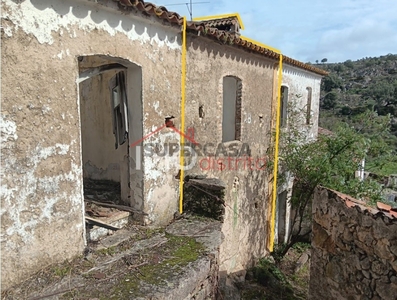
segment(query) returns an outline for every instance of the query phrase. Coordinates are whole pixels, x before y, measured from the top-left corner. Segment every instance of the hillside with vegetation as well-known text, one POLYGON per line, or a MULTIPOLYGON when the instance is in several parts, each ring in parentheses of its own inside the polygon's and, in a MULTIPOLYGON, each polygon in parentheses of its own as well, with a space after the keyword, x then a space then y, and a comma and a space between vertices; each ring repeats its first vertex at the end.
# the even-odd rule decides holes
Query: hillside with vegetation
POLYGON ((329 72, 329 75, 323 78, 321 89, 320 106, 320 126, 332 131, 337 129, 343 123, 348 124, 356 129, 356 131, 372 139, 376 139, 380 151, 388 154, 379 156, 375 153, 370 156, 366 170, 386 175, 391 174, 397 174, 397 67, 397 54, 389 54, 381 57, 368 57, 355 61, 348 60, 342 63, 326 63, 326 59, 314 65, 329 72), (374 137, 373 133, 378 132, 381 126, 385 129, 374 137), (368 116, 373 119, 368 127, 368 116))

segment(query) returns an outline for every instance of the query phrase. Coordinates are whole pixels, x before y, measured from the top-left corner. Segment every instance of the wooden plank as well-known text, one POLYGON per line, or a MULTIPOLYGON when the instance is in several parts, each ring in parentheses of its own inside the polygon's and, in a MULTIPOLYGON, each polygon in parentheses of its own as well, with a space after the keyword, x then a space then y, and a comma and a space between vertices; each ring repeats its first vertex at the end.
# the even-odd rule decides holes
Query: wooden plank
POLYGON ((95 225, 106 228, 112 230, 116 231, 122 229, 117 227, 116 227, 106 223, 90 217, 89 216, 85 216, 85 218, 86 222, 90 224, 95 225))
POLYGON ((96 205, 111 208, 115 208, 119 210, 126 211, 138 214, 144 215, 148 215, 148 214, 141 211, 128 206, 112 204, 113 203, 106 203, 93 200, 85 198, 85 201, 92 203, 96 205))

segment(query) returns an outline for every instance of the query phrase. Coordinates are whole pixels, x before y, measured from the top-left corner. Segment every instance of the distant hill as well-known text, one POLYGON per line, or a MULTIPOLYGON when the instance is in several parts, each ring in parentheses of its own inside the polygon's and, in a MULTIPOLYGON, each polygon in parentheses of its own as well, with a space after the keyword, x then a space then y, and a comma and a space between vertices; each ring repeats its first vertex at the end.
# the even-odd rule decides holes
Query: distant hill
MULTIPOLYGON (((369 57, 354 61, 348 60, 342 63, 319 63, 313 65, 329 72, 329 75, 323 78, 321 87, 320 110, 320 118, 319 122, 320 126, 333 131, 341 122, 345 122, 353 124, 355 117, 368 110, 374 111, 381 117, 390 114, 391 118, 390 129, 390 134, 386 137, 386 141, 391 149, 397 150, 397 54, 389 54, 381 57, 369 57)), ((390 170, 397 173, 397 165, 390 170)))
POLYGON ((356 113, 358 108, 366 107, 374 109, 381 115, 390 113, 397 117, 397 55, 389 54, 385 56, 370 58, 366 58, 355 61, 348 60, 343 63, 327 64, 318 64, 315 66, 321 68, 331 73, 323 79, 322 86, 321 109, 339 109, 341 114, 347 115, 356 113))

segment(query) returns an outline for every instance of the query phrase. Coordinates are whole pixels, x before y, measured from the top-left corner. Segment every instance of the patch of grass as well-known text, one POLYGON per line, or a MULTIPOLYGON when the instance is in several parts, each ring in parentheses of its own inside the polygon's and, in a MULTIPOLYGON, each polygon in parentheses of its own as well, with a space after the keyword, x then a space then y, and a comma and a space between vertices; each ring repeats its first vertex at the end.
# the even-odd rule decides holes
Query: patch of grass
POLYGON ((66 260, 63 264, 57 265, 53 267, 52 271, 55 276, 62 278, 72 273, 72 268, 71 264, 67 261, 66 260))
POLYGON ((310 268, 309 264, 305 264, 297 273, 291 275, 290 278, 293 282, 295 284, 298 286, 303 290, 307 290, 308 289, 309 279, 310 268))
POLYGON ((260 286, 257 285, 248 280, 247 283, 242 292, 242 299, 246 300, 251 299, 255 299, 262 300, 266 299, 289 300, 303 300, 303 298, 295 292, 295 290, 290 283, 290 278, 287 277, 271 259, 265 257, 265 258, 260 259, 259 264, 249 271, 250 277, 254 279, 260 286))
POLYGON ((266 285, 268 280, 273 280, 273 278, 280 282, 282 285, 287 284, 287 280, 283 274, 275 264, 270 261, 266 258, 261 258, 258 265, 254 271, 254 276, 258 279, 259 283, 266 285))
POLYGON ((117 251, 116 252, 116 247, 110 247, 108 248, 104 248, 96 251, 96 254, 100 256, 113 256, 117 251))
POLYGON ((179 237, 167 234, 166 235, 168 240, 166 244, 162 246, 161 254, 165 259, 160 262, 146 265, 139 268, 139 271, 134 271, 134 274, 130 274, 121 279, 114 289, 110 299, 125 299, 129 298, 133 295, 136 296, 140 295, 139 289, 142 284, 146 284, 160 286, 166 286, 169 284, 168 279, 174 277, 177 272, 179 271, 189 263, 197 260, 203 252, 204 248, 201 243, 196 242, 195 238, 185 237, 179 237))
POLYGON ((300 254, 304 252, 311 247, 310 243, 309 243, 300 242, 296 243, 291 247, 296 250, 296 252, 300 254))
POLYGON ((131 238, 136 241, 137 240, 149 239, 150 238, 157 234, 164 233, 166 229, 162 228, 140 228, 140 229, 137 235, 131 238))

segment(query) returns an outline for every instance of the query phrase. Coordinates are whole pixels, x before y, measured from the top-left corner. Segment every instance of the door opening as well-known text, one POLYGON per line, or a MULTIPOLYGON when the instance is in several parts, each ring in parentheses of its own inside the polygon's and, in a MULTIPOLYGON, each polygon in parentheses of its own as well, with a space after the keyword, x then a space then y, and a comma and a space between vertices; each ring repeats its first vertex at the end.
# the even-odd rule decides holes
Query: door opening
POLYGON ((137 171, 131 158, 135 157, 129 146, 131 138, 142 135, 141 130, 142 126, 139 114, 141 110, 141 68, 129 62, 98 55, 98 56, 79 57, 79 88, 83 174, 84 196, 86 211, 86 216, 102 218, 111 217, 117 211, 109 206, 109 204, 126 206, 131 206, 137 209, 142 209, 143 203, 139 188, 140 185, 133 181, 143 177, 136 176, 137 171), (101 207, 100 203, 107 204, 101 207))

